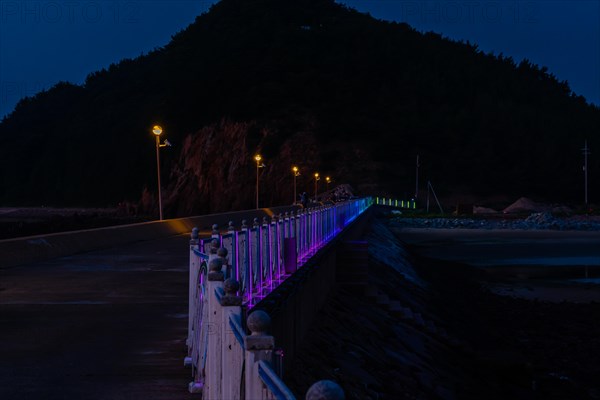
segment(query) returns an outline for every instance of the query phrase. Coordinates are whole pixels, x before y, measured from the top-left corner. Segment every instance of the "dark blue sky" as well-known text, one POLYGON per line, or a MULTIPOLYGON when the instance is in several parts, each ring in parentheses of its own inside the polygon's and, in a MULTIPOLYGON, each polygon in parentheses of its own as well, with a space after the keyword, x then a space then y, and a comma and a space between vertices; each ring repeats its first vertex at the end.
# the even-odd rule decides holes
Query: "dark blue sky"
MULTIPOLYGON (((125 58, 132 58, 168 43, 172 35, 194 21, 195 16, 207 10, 214 1, 184 0, 0 0, 0 117, 10 112, 21 97, 33 94, 62 80, 81 84, 88 74, 125 58)), ((346 0, 341 2, 380 19, 404 21, 420 31, 435 31, 449 38, 477 43, 483 51, 512 57, 518 62, 525 58, 541 66, 545 66, 560 80, 567 80, 576 93, 584 96, 591 102, 600 105, 600 0, 551 1, 494 1, 346 0)))

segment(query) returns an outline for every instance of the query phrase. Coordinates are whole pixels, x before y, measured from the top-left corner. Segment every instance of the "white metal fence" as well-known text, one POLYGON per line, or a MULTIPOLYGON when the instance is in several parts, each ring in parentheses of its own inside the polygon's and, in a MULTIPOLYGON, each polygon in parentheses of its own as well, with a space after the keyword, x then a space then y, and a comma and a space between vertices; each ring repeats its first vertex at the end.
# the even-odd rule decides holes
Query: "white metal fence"
POLYGON ((242 326, 242 304, 250 309, 288 277, 373 203, 370 197, 277 216, 261 221, 255 219, 252 226, 247 226, 244 220, 240 230, 235 230, 231 221, 226 233, 221 234, 214 225, 211 237, 199 238, 197 228, 192 233, 190 253, 189 315, 186 364, 191 366, 193 379, 189 387, 191 393, 202 393, 202 399, 292 399, 293 395, 274 371, 271 365, 274 342, 273 337, 266 334, 269 316, 259 310, 251 313, 248 319, 248 327, 253 334, 247 336, 242 326))
POLYGON ((194 263, 202 264, 202 260, 208 261, 211 251, 216 251, 221 247, 227 251, 224 271, 226 279, 232 277, 240 283, 240 293, 244 303, 251 307, 263 298, 302 265, 324 245, 372 204, 372 200, 368 198, 355 200, 324 207, 320 207, 277 216, 259 221, 255 219, 251 227, 244 220, 240 230, 235 230, 231 221, 226 233, 220 234, 214 225, 212 237, 198 239, 198 248, 193 250, 194 263))

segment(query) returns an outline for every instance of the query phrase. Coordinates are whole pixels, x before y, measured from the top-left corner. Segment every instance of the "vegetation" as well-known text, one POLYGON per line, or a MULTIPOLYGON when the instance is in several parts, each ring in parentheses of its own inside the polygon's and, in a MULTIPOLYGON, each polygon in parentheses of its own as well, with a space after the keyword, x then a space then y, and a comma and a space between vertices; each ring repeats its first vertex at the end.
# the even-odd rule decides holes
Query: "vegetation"
MULTIPOLYGON (((161 122, 172 143, 182 143, 185 137, 224 120, 248 122, 259 128, 246 139, 250 154, 260 145, 269 157, 277 157, 280 146, 297 131, 311 132, 322 146, 317 166, 335 173, 337 182, 348 182, 359 187, 368 183, 374 192, 402 196, 413 191, 415 155, 421 156, 421 176, 434 182, 440 196, 464 191, 479 195, 503 194, 569 200, 580 199, 583 188, 581 149, 586 138, 592 149, 600 145, 596 135, 600 126, 600 109, 590 105, 546 69, 525 61, 517 63, 509 57, 482 53, 476 45, 451 41, 433 33, 421 34, 406 24, 378 20, 327 0, 222 0, 173 38, 167 46, 90 74, 82 86, 61 82, 49 90, 22 100, 13 112, 0 123, 0 185, 0 204, 106 205, 125 200, 137 200, 146 186, 154 190, 155 159, 150 127, 161 122), (267 142, 261 141, 260 127, 278 126, 267 142), (363 153, 359 159, 342 154, 349 145, 363 153)), ((166 177, 180 149, 162 152, 166 177)), ((592 158, 589 170, 600 171, 598 158, 592 158)))

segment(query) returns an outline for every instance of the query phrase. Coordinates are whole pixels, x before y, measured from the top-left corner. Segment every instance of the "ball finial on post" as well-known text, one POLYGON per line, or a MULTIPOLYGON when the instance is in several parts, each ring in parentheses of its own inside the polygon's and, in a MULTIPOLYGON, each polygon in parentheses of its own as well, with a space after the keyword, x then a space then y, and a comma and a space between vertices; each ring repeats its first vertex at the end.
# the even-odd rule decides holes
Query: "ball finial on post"
POLYGON ((262 310, 256 310, 249 315, 247 319, 247 326, 253 336, 261 335, 265 335, 270 328, 271 320, 270 316, 266 312, 262 310))
POLYGON ((220 300, 222 306, 238 306, 238 307, 242 305, 242 297, 237 295, 240 287, 240 283, 233 278, 229 278, 224 281, 223 285, 223 289, 225 293, 220 300))
POLYGON ((208 268, 209 268, 208 279, 210 281, 223 281, 224 279, 224 275, 222 271, 223 263, 223 259, 218 257, 216 257, 209 261, 208 268))
POLYGON ((217 251, 219 247, 219 243, 217 239, 213 239, 211 242, 210 250, 210 254, 217 254, 217 251))
POLYGON ((223 260, 220 258, 215 258, 210 261, 208 266, 209 268, 209 272, 220 272, 222 268, 223 264, 223 260))
POLYGON ((227 296, 228 295, 235 296, 238 291, 240 287, 240 285, 238 281, 237 281, 233 278, 228 278, 224 283, 223 289, 227 296))
POLYGON ((264 310, 255 310, 248 316, 246 324, 252 335, 245 336, 244 341, 244 346, 246 350, 251 352, 267 350, 273 351, 274 347, 274 337, 267 334, 271 324, 271 318, 264 310))
POLYGON ((313 384, 309 389, 306 394, 305 400, 345 400, 345 396, 342 388, 336 383, 332 381, 328 380, 322 380, 313 384))

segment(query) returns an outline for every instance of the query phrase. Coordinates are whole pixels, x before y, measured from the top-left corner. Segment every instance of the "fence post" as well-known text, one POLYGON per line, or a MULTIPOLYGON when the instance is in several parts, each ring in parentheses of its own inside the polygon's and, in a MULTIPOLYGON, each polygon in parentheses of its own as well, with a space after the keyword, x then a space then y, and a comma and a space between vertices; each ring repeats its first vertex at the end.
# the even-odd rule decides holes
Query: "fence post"
POLYGON ((279 250, 279 240, 277 220, 276 215, 272 215, 269 230, 270 244, 271 258, 270 262, 274 281, 280 282, 280 275, 279 250))
POLYGON ((265 288, 272 285, 271 260, 271 254, 270 245, 271 247, 270 237, 269 222, 267 217, 263 217, 261 231, 261 247, 260 251, 262 255, 261 256, 262 283, 261 287, 261 291, 265 290, 265 288))
POLYGON ((217 253, 219 246, 219 241, 215 238, 211 240, 209 251, 209 264, 214 258, 218 258, 217 253))
POLYGON ((222 271, 224 275, 224 279, 231 277, 231 272, 230 265, 228 259, 228 251, 225 247, 220 247, 217 251, 217 256, 222 259, 223 264, 223 268, 222 271))
POLYGON ((343 391, 341 387, 336 383, 332 381, 328 380, 322 380, 313 384, 309 389, 306 394, 305 400, 344 400, 345 396, 343 391))
POLYGON ((221 338, 222 308, 217 297, 217 291, 223 287, 224 276, 222 271, 223 263, 221 258, 215 256, 209 263, 209 270, 207 284, 208 328, 206 358, 206 369, 204 379, 205 384, 203 388, 203 393, 202 398, 205 400, 221 400, 222 351, 221 338))
MULTIPOLYGON (((194 227, 192 230, 191 235, 189 251, 189 288, 188 311, 188 336, 186 342, 188 349, 191 345, 193 325, 193 318, 196 312, 195 301, 197 287, 198 275, 200 264, 198 257, 194 253, 198 246, 198 228, 194 227)), ((187 357, 186 358, 183 365, 191 365, 191 358, 187 357)))
POLYGON ((283 220, 284 222, 284 238, 289 238, 289 217, 288 212, 285 212, 283 220))
POLYGON ((274 349, 274 337, 266 334, 270 326, 271 320, 268 314, 261 310, 256 310, 250 314, 247 320, 247 326, 252 333, 244 338, 245 356, 245 399, 262 399, 263 384, 260 378, 258 370, 258 362, 262 360, 271 362, 273 347, 274 349))
POLYGON ((228 224, 227 233, 231 236, 231 240, 228 263, 231 273, 229 276, 239 281, 239 261, 238 236, 235 230, 234 222, 230 220, 228 224))
POLYGON ((250 232, 247 224, 247 220, 243 219, 240 231, 242 240, 238 240, 238 265, 239 263, 238 272, 238 278, 241 288, 241 294, 243 298, 243 303, 248 301, 252 298, 249 291, 250 287, 250 268, 251 268, 249 256, 250 249, 249 246, 249 240, 250 232))
POLYGON ((243 352, 242 345, 239 341, 230 325, 230 318, 241 318, 241 313, 242 297, 237 295, 240 285, 236 280, 229 278, 223 283, 224 294, 221 298, 220 303, 222 307, 222 382, 222 399, 240 400, 242 395, 241 390, 243 363, 243 352))

